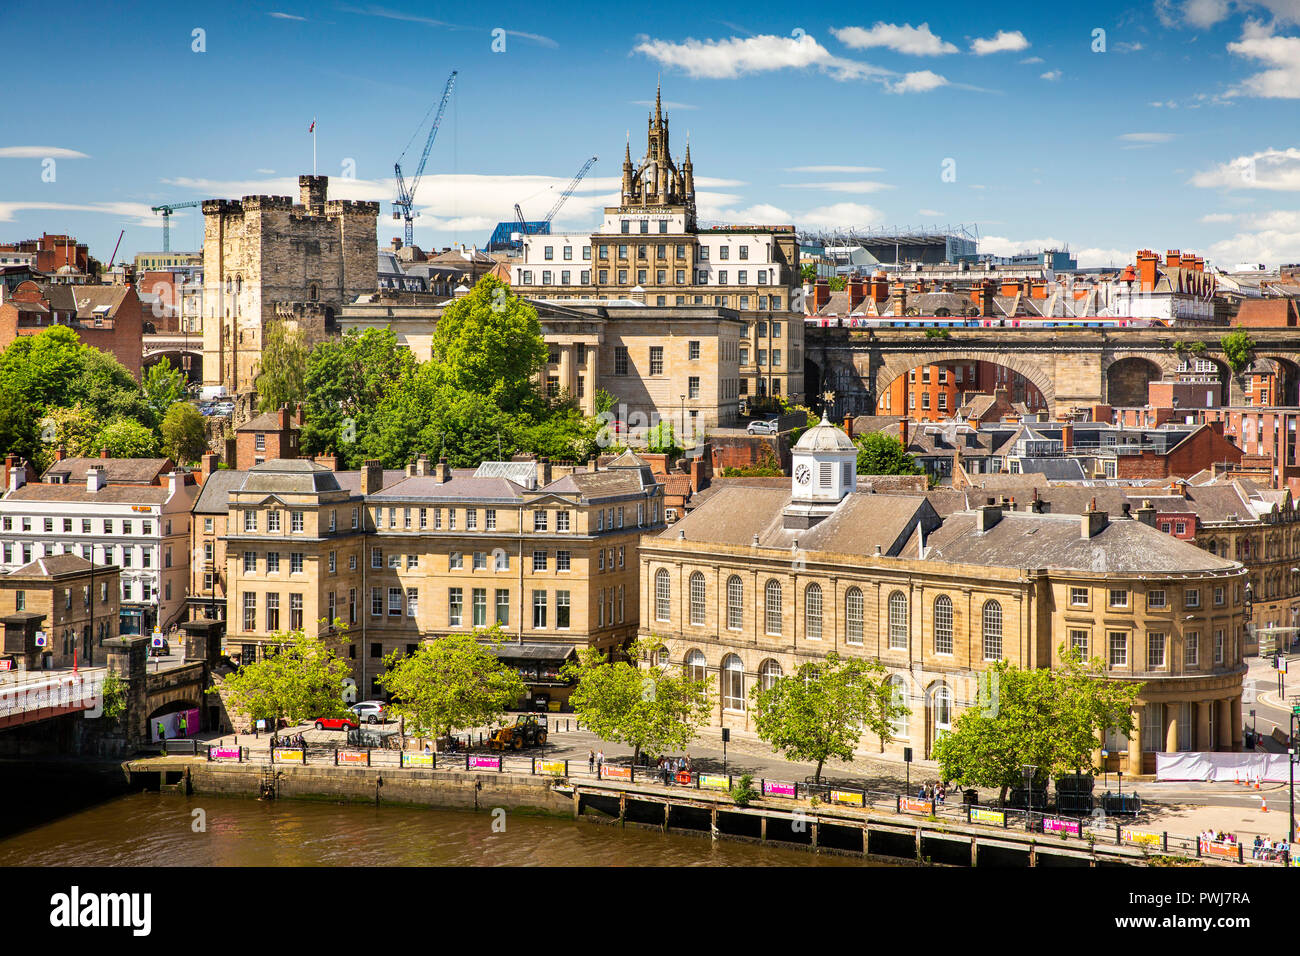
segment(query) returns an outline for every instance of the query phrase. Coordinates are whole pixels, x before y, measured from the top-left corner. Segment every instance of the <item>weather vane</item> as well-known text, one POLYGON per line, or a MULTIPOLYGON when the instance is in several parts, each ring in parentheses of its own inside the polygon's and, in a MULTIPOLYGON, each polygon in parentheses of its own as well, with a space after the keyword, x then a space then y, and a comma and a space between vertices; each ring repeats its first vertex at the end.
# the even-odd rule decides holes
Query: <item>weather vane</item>
POLYGON ((822 393, 822 397, 825 402, 832 404, 835 402, 836 394, 833 390, 828 390, 822 393))

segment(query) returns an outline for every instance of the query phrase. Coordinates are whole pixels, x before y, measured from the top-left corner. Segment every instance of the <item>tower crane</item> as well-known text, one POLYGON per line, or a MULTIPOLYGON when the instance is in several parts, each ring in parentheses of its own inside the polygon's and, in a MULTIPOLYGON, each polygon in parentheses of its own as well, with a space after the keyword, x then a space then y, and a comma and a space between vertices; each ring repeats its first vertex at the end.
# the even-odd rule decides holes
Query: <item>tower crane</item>
POLYGON ((565 189, 557 199, 541 222, 540 227, 530 231, 523 215, 520 205, 517 202, 514 206, 515 217, 519 227, 520 242, 522 245, 523 237, 529 234, 549 234, 550 224, 554 217, 592 167, 598 160, 598 156, 591 156, 574 176, 565 189))
POLYGON ((162 251, 170 252, 170 231, 169 222, 171 214, 175 209, 198 207, 202 206, 202 201, 189 201, 185 202, 160 205, 151 207, 151 211, 162 214, 163 220, 163 244, 162 251))
POLYGON ((409 247, 413 245, 413 220, 416 214, 413 210, 416 192, 446 108, 455 85, 457 71, 452 71, 447 81, 433 121, 428 134, 418 166, 409 185, 404 178, 401 166, 401 161, 423 125, 423 119, 395 164, 395 171, 398 195, 394 203, 393 219, 404 219, 405 246, 409 247))

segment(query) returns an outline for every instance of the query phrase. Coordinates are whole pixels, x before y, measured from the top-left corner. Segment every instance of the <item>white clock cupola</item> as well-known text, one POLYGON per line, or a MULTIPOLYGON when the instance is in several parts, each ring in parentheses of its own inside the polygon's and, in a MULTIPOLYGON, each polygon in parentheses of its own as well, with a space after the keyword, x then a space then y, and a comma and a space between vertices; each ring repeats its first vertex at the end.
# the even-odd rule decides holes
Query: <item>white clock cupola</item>
POLYGON ((785 511, 785 527, 809 527, 833 512, 844 496, 856 490, 857 447, 845 432, 823 417, 821 422, 804 433, 792 451, 792 492, 790 504, 785 511))

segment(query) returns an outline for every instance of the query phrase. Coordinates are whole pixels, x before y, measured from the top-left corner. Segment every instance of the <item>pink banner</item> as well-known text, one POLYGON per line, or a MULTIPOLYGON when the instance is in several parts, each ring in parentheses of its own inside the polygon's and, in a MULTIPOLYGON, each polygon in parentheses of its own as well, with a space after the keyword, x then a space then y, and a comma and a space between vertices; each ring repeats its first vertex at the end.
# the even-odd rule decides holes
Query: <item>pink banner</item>
POLYGON ((210 758, 213 760, 233 760, 238 761, 240 758, 240 752, 239 748, 231 747, 212 747, 210 750, 210 758))
POLYGON ((763 791, 764 795, 773 796, 792 797, 796 796, 796 784, 779 783, 764 781, 763 786, 763 791))
POLYGON ((1051 818, 1043 820, 1043 831, 1046 833, 1065 833, 1074 836, 1080 836, 1080 826, 1078 822, 1051 818))
POLYGON ((619 779, 632 780, 632 771, 631 767, 617 767, 606 765, 601 765, 600 775, 602 779, 619 779))
POLYGON ((499 770, 501 766, 501 757, 489 757, 473 756, 469 758, 469 765, 470 769, 486 769, 499 770))

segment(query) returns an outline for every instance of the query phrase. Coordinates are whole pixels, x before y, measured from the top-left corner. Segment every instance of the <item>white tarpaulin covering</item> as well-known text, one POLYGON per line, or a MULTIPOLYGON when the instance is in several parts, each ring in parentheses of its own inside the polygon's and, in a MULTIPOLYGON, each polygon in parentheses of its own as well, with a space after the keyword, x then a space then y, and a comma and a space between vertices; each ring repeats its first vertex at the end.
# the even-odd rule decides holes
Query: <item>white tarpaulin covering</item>
POLYGON ((1156 778, 1161 781, 1203 781, 1232 782, 1236 780, 1274 782, 1286 782, 1289 778, 1288 755, 1267 753, 1219 753, 1185 752, 1185 753, 1156 753, 1156 778))

